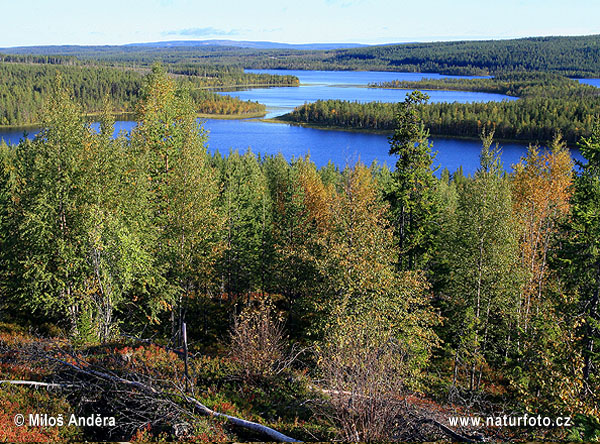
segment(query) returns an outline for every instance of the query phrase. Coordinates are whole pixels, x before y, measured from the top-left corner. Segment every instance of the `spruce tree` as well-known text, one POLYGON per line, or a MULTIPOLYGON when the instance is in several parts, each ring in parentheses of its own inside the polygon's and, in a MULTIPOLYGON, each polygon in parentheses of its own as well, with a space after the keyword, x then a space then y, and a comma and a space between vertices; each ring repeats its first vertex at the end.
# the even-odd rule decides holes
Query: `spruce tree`
POLYGON ((598 408, 600 401, 595 389, 600 379, 600 203, 600 122, 596 121, 590 136, 582 138, 578 146, 586 161, 578 162, 579 172, 575 178, 571 202, 571 219, 568 225, 560 256, 563 277, 570 287, 579 297, 578 315, 584 320, 580 329, 581 338, 580 343, 584 361, 582 372, 584 384, 591 389, 582 390, 583 396, 592 407, 598 408))
POLYGON ((396 119, 396 127, 390 141, 390 154, 397 156, 394 178, 388 197, 391 207, 391 214, 396 240, 400 253, 397 266, 401 270, 414 270, 426 268, 433 246, 435 227, 436 206, 434 198, 435 179, 432 168, 434 158, 431 151, 432 145, 428 139, 429 134, 419 116, 420 107, 428 100, 428 96, 418 91, 414 91, 400 104, 396 119))
POLYGON ((219 267, 224 292, 233 300, 252 291, 265 290, 266 270, 268 259, 270 255, 271 205, 266 178, 256 157, 252 152, 248 151, 243 155, 233 151, 223 163, 221 174, 222 189, 220 203, 225 220, 224 240, 225 248, 219 267))
POLYGON ((13 166, 18 184, 12 191, 12 200, 17 206, 14 216, 16 224, 11 252, 16 270, 15 278, 18 283, 13 294, 25 308, 48 315, 55 319, 67 321, 72 332, 76 333, 80 310, 85 304, 87 281, 90 269, 86 259, 87 234, 84 226, 88 216, 84 204, 85 187, 84 170, 84 149, 92 143, 89 125, 84 122, 79 108, 69 97, 58 81, 52 99, 47 107, 44 122, 44 128, 32 142, 24 141, 16 148, 13 166), (66 320, 62 313, 68 313, 66 320))

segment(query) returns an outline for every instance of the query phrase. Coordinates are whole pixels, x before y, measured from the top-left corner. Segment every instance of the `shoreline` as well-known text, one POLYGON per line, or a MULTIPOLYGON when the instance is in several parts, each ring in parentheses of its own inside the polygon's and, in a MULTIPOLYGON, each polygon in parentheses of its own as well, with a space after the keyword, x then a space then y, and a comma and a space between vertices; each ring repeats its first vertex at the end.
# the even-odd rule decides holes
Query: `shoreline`
MULTIPOLYGON (((212 114, 198 113, 197 117, 201 119, 230 120, 258 119, 266 115, 266 112, 258 112, 254 113, 234 114, 212 114)), ((0 125, 0 130, 4 130, 37 129, 43 126, 43 122, 35 122, 33 123, 11 125, 0 125)), ((121 112, 113 115, 115 117, 115 121, 123 120, 124 121, 134 121, 133 117, 135 113, 133 112, 121 112)), ((85 113, 84 118, 89 120, 91 118, 100 116, 102 113, 85 113)))
POLYGON ((296 85, 291 85, 287 84, 283 85, 263 84, 250 84, 238 85, 216 86, 201 86, 193 89, 202 90, 224 90, 222 91, 215 91, 218 92, 234 92, 239 89, 248 88, 252 89, 255 88, 267 88, 274 87, 272 88, 281 87, 293 87, 291 88, 302 86, 300 83, 296 85))
POLYGON ((407 91, 418 90, 423 92, 432 91, 458 92, 467 92, 489 94, 493 94, 505 96, 507 97, 519 99, 523 97, 521 96, 510 95, 505 92, 492 91, 488 91, 477 89, 472 90, 447 88, 427 88, 419 89, 411 88, 392 87, 370 86, 369 84, 368 88, 371 89, 397 90, 403 90, 407 91))
MULTIPOLYGON (((308 128, 323 130, 327 130, 364 133, 369 134, 388 135, 388 136, 393 134, 393 130, 384 130, 365 128, 352 128, 337 126, 333 126, 315 125, 310 123, 300 122, 294 122, 272 118, 267 119, 256 119, 265 123, 271 123, 286 124, 308 128)), ((547 147, 550 141, 545 142, 513 139, 494 138, 494 142, 503 143, 515 144, 527 146, 528 145, 537 145, 541 147, 547 147)), ((430 133, 430 138, 451 139, 455 140, 476 141, 480 141, 480 137, 470 136, 464 136, 430 133)), ((577 146, 567 145, 568 150, 577 148, 577 146)))
MULTIPOLYGON (((297 122, 282 120, 276 117, 270 118, 264 118, 266 112, 255 113, 226 115, 218 114, 207 114, 201 113, 196 115, 200 119, 229 120, 253 120, 265 123, 285 124, 307 128, 322 130, 338 131, 354 133, 374 134, 392 136, 393 130, 376 129, 368 128, 356 128, 337 126, 320 125, 303 122, 297 122)), ((543 142, 527 140, 494 138, 494 142, 524 145, 535 144, 541 147, 546 147, 549 142, 543 142)), ((22 130, 26 131, 39 129, 43 123, 31 123, 22 125, 0 125, 0 130, 11 130, 15 131, 22 130)), ((479 141, 480 137, 439 134, 431 133, 429 138, 439 138, 456 140, 475 141, 479 141)), ((125 118, 114 120, 134 121, 133 119, 125 117, 134 115, 133 112, 118 113, 116 116, 125 118)), ((89 113, 84 116, 90 118, 100 115, 100 113, 89 113)), ((577 147, 572 145, 566 145, 570 149, 574 149, 577 147)))

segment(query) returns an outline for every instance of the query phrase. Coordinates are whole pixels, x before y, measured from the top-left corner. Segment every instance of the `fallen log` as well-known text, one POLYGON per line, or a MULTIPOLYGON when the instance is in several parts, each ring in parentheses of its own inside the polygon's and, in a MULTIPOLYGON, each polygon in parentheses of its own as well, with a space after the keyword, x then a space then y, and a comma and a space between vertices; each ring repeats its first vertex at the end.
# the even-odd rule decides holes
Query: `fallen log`
POLYGON ((217 417, 224 418, 229 422, 234 425, 263 434, 279 442, 300 442, 275 430, 257 423, 252 422, 225 414, 213 411, 194 398, 184 395, 184 399, 195 406, 199 410, 207 415, 217 417))
POLYGON ((458 433, 441 423, 433 419, 429 418, 423 418, 418 421, 421 423, 427 423, 432 425, 438 428, 448 435, 456 442, 460 442, 475 443, 483 441, 483 438, 478 436, 475 439, 458 433))
POLYGON ((77 386, 74 384, 70 384, 48 383, 36 381, 14 380, 0 380, 0 384, 22 385, 51 388, 61 388, 72 387, 77 386))
MULTIPOLYGON (((205 415, 214 417, 223 418, 233 425, 259 433, 279 442, 301 442, 295 439, 266 426, 212 410, 196 399, 181 392, 181 397, 189 404, 193 405, 200 412, 205 415)), ((169 395, 148 385, 141 382, 128 380, 113 374, 106 373, 91 369, 85 369, 76 365, 52 356, 52 360, 68 367, 81 374, 98 378, 138 389, 154 396, 169 397, 169 395)))

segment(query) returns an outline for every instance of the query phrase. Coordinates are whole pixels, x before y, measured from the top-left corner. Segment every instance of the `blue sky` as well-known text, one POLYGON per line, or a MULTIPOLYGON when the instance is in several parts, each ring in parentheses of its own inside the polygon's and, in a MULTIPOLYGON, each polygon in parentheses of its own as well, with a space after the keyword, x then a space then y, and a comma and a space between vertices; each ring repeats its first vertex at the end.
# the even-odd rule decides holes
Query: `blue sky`
POLYGON ((488 1, 474 0, 304 0, 291 2, 283 0, 217 0, 205 1, 183 0, 103 0, 93 2, 82 0, 0 0, 0 13, 3 18, 0 29, 0 47, 29 45, 64 44, 116 44, 171 40, 199 40, 210 39, 263 40, 294 43, 339 42, 380 43, 469 39, 510 38, 529 36, 600 34, 600 2, 596 0, 515 0, 488 1))

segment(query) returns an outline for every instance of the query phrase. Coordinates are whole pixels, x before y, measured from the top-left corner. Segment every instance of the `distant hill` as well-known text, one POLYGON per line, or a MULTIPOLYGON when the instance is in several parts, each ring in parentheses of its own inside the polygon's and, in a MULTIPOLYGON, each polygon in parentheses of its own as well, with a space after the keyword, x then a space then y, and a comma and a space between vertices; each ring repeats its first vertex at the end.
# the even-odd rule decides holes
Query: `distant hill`
POLYGON ((111 52, 120 50, 130 52, 138 48, 150 49, 154 48, 159 49, 170 48, 191 49, 197 47, 201 48, 210 47, 221 47, 254 49, 259 50, 278 49, 311 51, 312 50, 324 50, 351 49, 365 47, 369 45, 354 43, 316 43, 294 44, 264 41, 207 40, 177 40, 175 41, 168 41, 141 43, 133 43, 122 45, 47 45, 0 48, 0 52, 7 54, 61 54, 66 55, 88 53, 86 52, 96 53, 111 52))
POLYGON ((220 46, 246 48, 259 49, 284 49, 307 50, 328 50, 356 48, 370 46, 369 45, 354 43, 316 43, 294 44, 276 42, 262 41, 246 41, 224 40, 179 40, 175 41, 169 41, 142 43, 134 43, 123 46, 152 47, 184 47, 207 46, 220 46))
POLYGON ((340 50, 330 57, 322 60, 333 63, 359 67, 376 65, 385 70, 410 70, 424 72, 443 72, 447 74, 494 74, 500 72, 525 71, 549 71, 556 72, 569 76, 600 76, 600 35, 553 37, 537 37, 503 40, 434 42, 428 43, 415 43, 399 45, 386 45, 340 50))
POLYGON ((323 43, 292 44, 271 42, 256 42, 225 40, 177 41, 130 44, 118 46, 37 46, 0 49, 0 53, 51 56, 73 56, 85 62, 89 61, 140 66, 159 61, 170 66, 171 73, 194 74, 199 66, 228 66, 238 68, 316 70, 373 70, 407 72, 422 72, 464 75, 492 75, 505 72, 553 72, 572 77, 600 77, 600 35, 585 36, 553 37, 536 37, 506 40, 460 41, 374 45, 323 43))

